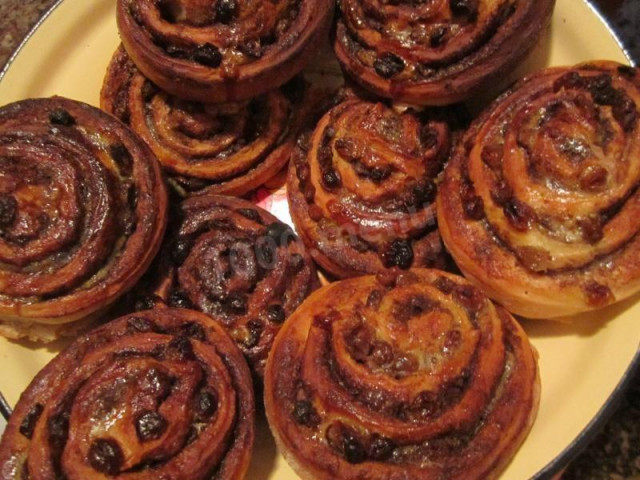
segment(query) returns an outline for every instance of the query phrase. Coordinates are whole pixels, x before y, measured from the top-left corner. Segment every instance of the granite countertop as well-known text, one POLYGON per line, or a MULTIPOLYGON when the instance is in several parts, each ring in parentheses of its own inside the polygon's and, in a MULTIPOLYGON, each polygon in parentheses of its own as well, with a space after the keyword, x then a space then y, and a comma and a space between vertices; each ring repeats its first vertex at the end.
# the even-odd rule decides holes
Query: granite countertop
MULTIPOLYGON (((613 416, 591 442, 587 448, 572 462, 562 476, 563 480, 605 480, 640 479, 640 371, 637 371, 613 416)), ((0 66, 3 65, 31 28, 56 0, 0 0, 0 66)), ((614 26, 627 51, 635 61, 640 66, 640 0, 593 0, 606 19, 614 26)))

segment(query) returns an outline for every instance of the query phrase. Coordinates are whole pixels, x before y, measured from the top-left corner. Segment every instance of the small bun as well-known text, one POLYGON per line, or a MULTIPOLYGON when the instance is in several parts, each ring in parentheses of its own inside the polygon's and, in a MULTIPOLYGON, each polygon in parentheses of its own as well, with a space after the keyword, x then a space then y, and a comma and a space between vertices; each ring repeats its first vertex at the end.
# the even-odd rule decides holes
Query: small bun
POLYGON ((457 147, 447 168, 438 195, 438 222, 445 244, 465 276, 513 313, 532 318, 550 318, 571 315, 599 308, 628 297, 640 291, 640 222, 640 196, 638 189, 640 178, 640 74, 637 69, 610 62, 592 62, 572 67, 551 68, 537 73, 522 81, 495 102, 474 122, 457 147))
POLYGON ((277 336, 265 370, 265 406, 269 424, 283 456, 304 480, 356 479, 383 480, 395 478, 468 480, 495 479, 508 464, 527 435, 538 412, 540 385, 536 354, 521 327, 506 310, 494 304, 463 278, 434 270, 416 269, 397 275, 368 276, 335 282, 313 293, 287 321, 277 336))

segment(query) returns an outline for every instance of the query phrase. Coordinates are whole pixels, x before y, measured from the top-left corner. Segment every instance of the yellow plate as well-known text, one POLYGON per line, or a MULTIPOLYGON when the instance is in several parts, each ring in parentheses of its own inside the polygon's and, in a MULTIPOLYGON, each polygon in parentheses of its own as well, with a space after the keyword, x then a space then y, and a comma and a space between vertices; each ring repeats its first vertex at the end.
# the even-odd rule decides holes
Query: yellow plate
MULTIPOLYGON (((638 345, 640 334, 640 295, 633 299, 594 314, 582 315, 569 325, 525 321, 524 325, 540 355, 542 397, 539 415, 531 433, 502 478, 520 480, 532 477, 546 477, 563 466, 603 420, 623 382, 630 374, 631 366, 638 363, 638 345)), ((119 42, 115 24, 115 0, 64 0, 59 3, 28 39, 9 66, 0 85, 0 104, 31 97, 62 95, 97 105, 103 75, 109 60, 119 42)), ((598 58, 627 61, 616 40, 594 11, 582 0, 558 0, 552 27, 531 58, 514 76, 548 65, 572 64, 598 58)), ((60 344, 46 349, 25 343, 9 342, 0 338, 0 387, 10 404, 14 404, 33 376, 58 350, 60 344)), ((292 480, 297 478, 277 452, 263 418, 260 422, 254 459, 248 478, 252 480, 292 480)))

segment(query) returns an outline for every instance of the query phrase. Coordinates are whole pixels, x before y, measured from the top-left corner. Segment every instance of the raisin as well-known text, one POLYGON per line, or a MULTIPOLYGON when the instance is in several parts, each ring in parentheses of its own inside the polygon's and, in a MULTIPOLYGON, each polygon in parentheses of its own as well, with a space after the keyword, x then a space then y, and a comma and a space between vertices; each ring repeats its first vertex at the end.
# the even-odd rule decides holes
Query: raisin
POLYGON ((295 236, 291 228, 287 225, 281 222, 276 222, 269 224, 266 228, 265 235, 270 238, 274 240, 275 244, 279 246, 286 246, 291 241, 295 238, 295 236))
POLYGON ((305 163, 300 165, 296 167, 296 173, 297 177, 301 183, 303 183, 310 179, 310 168, 308 164, 305 163))
POLYGON ((367 356, 369 356, 372 350, 373 332, 366 325, 362 325, 351 331, 345 339, 351 356, 355 361, 364 361, 367 356))
POLYGON ((491 196, 495 203, 502 206, 507 204, 514 196, 513 191, 511 187, 505 180, 501 179, 496 183, 491 191, 491 196))
POLYGON ((366 303, 367 307, 377 310, 379 308, 382 298, 382 292, 379 290, 372 290, 368 296, 367 298, 367 302, 366 303))
POLYGON ((5 194, 0 194, 0 228, 9 226, 13 223, 15 219, 18 206, 17 200, 11 195, 5 194))
POLYGON ((441 25, 433 29, 429 37, 430 46, 435 48, 440 46, 445 43, 445 38, 448 32, 448 27, 441 25))
POLYGON ((606 74, 602 74, 594 77, 591 77, 587 83, 587 86, 595 102, 600 105, 613 105, 619 100, 621 93, 612 86, 612 79, 610 75, 606 74))
POLYGON ((241 315, 247 313, 247 299, 245 295, 238 293, 232 293, 227 296, 224 302, 224 306, 227 311, 233 314, 241 315))
POLYGON ((275 250, 275 246, 268 238, 264 238, 259 240, 256 244, 256 256, 259 264, 262 268, 266 269, 273 268, 276 253, 275 250))
POLYGON ((245 40, 245 42, 237 46, 240 52, 250 57, 257 58, 261 58, 263 54, 262 45, 260 39, 248 39, 250 40, 245 40))
POLYGON ((24 436, 29 439, 31 439, 33 432, 38 421, 45 407, 38 403, 31 408, 21 423, 19 428, 19 432, 24 436))
POLYGON ((307 203, 312 203, 315 197, 316 192, 316 188, 311 184, 310 183, 304 187, 302 191, 304 198, 307 203))
POLYGON ((401 377, 409 375, 417 371, 419 367, 419 363, 417 358, 412 354, 406 353, 396 355, 393 361, 392 368, 395 374, 401 377))
POLYGON ((555 93, 562 89, 579 89, 585 86, 586 82, 585 79, 576 72, 572 71, 563 75, 554 82, 553 89, 555 93))
POLYGON ((154 330, 154 325, 152 321, 146 318, 134 316, 135 317, 130 317, 127 321, 128 326, 133 330, 139 332, 143 333, 150 332, 154 330))
POLYGON ((120 447, 116 441, 111 439, 98 439, 93 441, 88 451, 89 463, 93 469, 107 475, 115 475, 119 473, 124 460, 124 456, 120 447))
POLYGON ((56 108, 50 112, 49 116, 49 120, 51 124, 67 126, 73 126, 76 122, 73 116, 66 110, 62 108, 56 108))
POLYGON ((270 321, 276 323, 280 324, 284 322, 285 318, 285 313, 284 309, 282 305, 276 304, 272 304, 267 307, 267 316, 270 321))
POLYGON ((196 62, 202 65, 214 68, 219 67, 222 62, 223 57, 222 54, 218 48, 211 44, 208 43, 203 45, 198 46, 192 53, 192 59, 196 62))
POLYGON ((148 411, 141 414, 137 419, 135 423, 136 432, 139 439, 142 442, 153 440, 160 438, 167 428, 167 421, 162 415, 154 411, 148 411))
POLYGON ((590 281, 583 288, 586 295, 588 304, 595 308, 602 307, 615 301, 615 297, 609 287, 594 281, 590 281))
POLYGON ((393 358, 393 349, 389 343, 381 340, 378 340, 373 342, 370 356, 371 362, 375 365, 380 367, 387 364, 391 362, 393 358))
POLYGON ((470 312, 475 313, 481 309, 484 306, 485 302, 484 296, 474 286, 462 284, 464 285, 458 285, 454 288, 453 295, 454 299, 470 312))
POLYGON ((179 291, 175 290, 171 292, 168 298, 168 302, 169 306, 179 308, 191 308, 192 306, 191 302, 184 292, 179 291))
POLYGON ((187 258, 190 252, 192 245, 192 243, 190 239, 178 237, 173 243, 171 250, 171 257, 174 262, 178 264, 182 264, 187 258))
POLYGON ((174 382, 170 375, 156 368, 150 368, 140 382, 140 389, 150 395, 163 399, 167 398, 171 393, 174 382))
POLYGON ((589 243, 594 244, 598 242, 602 239, 604 235, 603 227, 603 219, 599 217, 591 218, 592 217, 581 220, 578 224, 581 230, 583 239, 589 243))
POLYGON ((623 65, 618 67, 618 73, 623 76, 633 79, 635 76, 637 72, 636 68, 629 66, 623 65))
POLYGON ((356 163, 355 166, 356 173, 361 177, 371 180, 373 182, 378 184, 389 177, 393 171, 390 166, 368 168, 360 163, 356 163))
POLYGON ((502 160, 503 151, 504 147, 500 144, 491 144, 484 147, 481 154, 481 157, 484 163, 492 169, 495 170, 499 170, 501 166, 502 160))
POLYGON ((484 218, 484 203, 481 197, 476 195, 471 187, 464 183, 461 189, 461 199, 465 215, 472 220, 480 220, 484 218))
POLYGON ((378 434, 373 434, 370 441, 369 450, 368 454, 371 459, 378 461, 384 461, 390 459, 392 456, 395 448, 395 444, 389 439, 378 434))
POLYGON ((238 213, 246 218, 258 223, 262 223, 260 214, 257 210, 250 208, 241 208, 243 209, 238 209, 237 212, 238 213))
POLYGON ((247 332, 248 334, 244 340, 243 343, 244 346, 249 349, 254 347, 259 344, 260 339, 263 329, 263 325, 255 320, 250 320, 247 324, 247 332))
POLYGON ((367 456, 366 450, 361 441, 352 433, 347 431, 344 435, 343 440, 343 451, 345 458, 349 463, 354 464, 361 463, 365 461, 367 456))
POLYGON ((324 186, 328 189, 332 189, 339 188, 342 184, 340 176, 335 170, 331 169, 325 171, 322 175, 322 181, 324 186))
POLYGON ((48 422, 49 437, 49 441, 54 449, 61 450, 64 446, 67 440, 68 432, 69 416, 69 412, 63 412, 49 418, 48 422))
POLYGON ((207 419, 212 417, 216 411, 218 407, 218 400, 217 396, 214 392, 208 391, 202 391, 198 396, 196 402, 196 411, 199 419, 207 419))
POLYGON ((434 283, 435 287, 443 293, 447 295, 452 293, 457 284, 453 281, 446 277, 439 277, 434 283))
POLYGON ((236 17, 238 8, 237 0, 218 0, 215 7, 216 20, 221 23, 226 24, 233 20, 236 17))
POLYGON ((637 121, 638 113, 634 101, 625 95, 622 95, 620 99, 613 104, 612 112, 614 117, 623 129, 627 133, 632 131, 637 121))
POLYGON ((302 399, 304 400, 297 400, 294 405, 293 412, 293 418, 298 424, 303 425, 308 427, 312 427, 317 426, 320 420, 316 411, 314 407, 310 401, 302 399))
POLYGON ((108 150, 110 155, 116 164, 119 168, 122 175, 126 176, 130 176, 132 172, 133 164, 133 159, 128 149, 121 143, 116 143, 109 146, 108 150))
POLYGON ((191 360, 195 359, 195 355, 193 350, 193 346, 189 338, 185 336, 177 336, 168 343, 166 347, 165 352, 169 358, 172 358, 178 361, 182 361, 191 360))
POLYGON ((201 341, 205 340, 206 336, 205 330, 199 323, 195 322, 188 322, 179 326, 177 330, 177 334, 187 336, 187 337, 201 341))
POLYGON ((436 410, 437 396, 433 392, 427 391, 422 391, 415 397, 411 404, 411 409, 417 411, 422 418, 427 418, 432 416, 436 410))
POLYGON ((406 269, 410 268, 414 258, 413 250, 410 241, 401 239, 395 239, 382 254, 382 260, 385 267, 390 268, 394 266, 397 266, 402 269, 406 269))
POLYGON ((402 72, 405 68, 405 64, 403 60, 395 54, 389 52, 381 55, 375 60, 373 66, 377 74, 382 77, 388 79, 402 72))
POLYGON ((606 168, 596 165, 588 165, 580 172, 579 177, 580 186, 583 190, 592 191, 598 191, 605 187, 608 179, 608 172, 606 168))
POLYGON ((506 217, 512 227, 521 232, 527 231, 530 227, 531 223, 535 220, 533 211, 525 204, 517 200, 512 199, 504 205, 503 210, 506 217))
POLYGON ((449 4, 452 13, 456 16, 463 17, 468 19, 472 19, 476 18, 478 11, 478 0, 450 0, 449 4))

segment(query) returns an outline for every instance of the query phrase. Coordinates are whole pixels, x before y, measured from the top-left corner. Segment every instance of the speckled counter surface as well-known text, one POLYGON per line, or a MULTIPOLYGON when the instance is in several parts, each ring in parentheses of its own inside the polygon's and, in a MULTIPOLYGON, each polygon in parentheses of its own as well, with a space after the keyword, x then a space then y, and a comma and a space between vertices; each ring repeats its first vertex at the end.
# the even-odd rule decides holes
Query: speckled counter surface
MULTIPOLYGON (((563 480, 618 480, 636 478, 640 479, 640 372, 637 372, 613 416, 582 454, 573 461, 563 476, 563 480)), ((4 64, 31 28, 57 0, 0 0, 0 67, 4 64)), ((628 52, 640 66, 640 0, 595 0, 605 17, 616 29, 628 52)))

